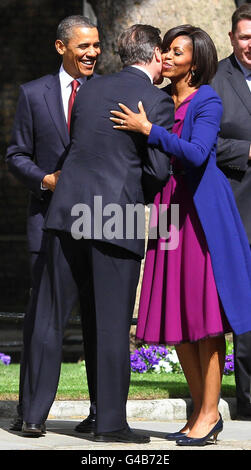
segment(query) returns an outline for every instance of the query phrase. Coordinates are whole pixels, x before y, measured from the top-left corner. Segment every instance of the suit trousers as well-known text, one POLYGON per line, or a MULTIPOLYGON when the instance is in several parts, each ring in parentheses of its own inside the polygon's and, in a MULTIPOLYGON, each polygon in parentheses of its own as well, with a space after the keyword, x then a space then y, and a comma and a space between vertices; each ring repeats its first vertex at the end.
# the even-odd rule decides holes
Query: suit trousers
MULTIPOLYGON (((46 256, 44 251, 39 252, 29 252, 30 258, 30 277, 31 281, 30 290, 30 296, 29 303, 31 298, 31 297, 39 286, 44 265, 46 256)), ((17 407, 18 415, 22 418, 22 405, 23 389, 23 385, 26 367, 26 361, 27 355, 23 347, 21 356, 20 367, 19 390, 19 403, 17 407)), ((32 327, 32 323, 31 318, 26 315, 24 319, 23 332, 24 337, 28 337, 31 331, 32 327)), ((29 311, 29 305, 27 310, 29 311)))
POLYGON ((235 374, 236 390, 237 408, 244 408, 250 406, 251 398, 251 331, 250 331, 240 335, 234 335, 234 366, 235 374))
POLYGON ((130 378, 129 334, 141 264, 140 257, 124 249, 107 242, 87 240, 75 240, 68 234, 60 232, 49 237, 47 258, 39 289, 34 299, 32 309, 36 311, 36 319, 29 348, 29 367, 25 375, 23 401, 23 414, 25 422, 40 423, 45 421, 56 394, 59 379, 63 333, 69 316, 68 299, 74 295, 79 298, 81 307, 87 377, 91 404, 96 404, 96 432, 103 432, 121 429, 126 425, 126 407, 130 378), (61 280, 64 270, 69 279, 62 296, 61 280))
POLYGON ((54 338, 50 328, 51 312, 60 308, 61 316, 61 322, 66 325, 69 316, 78 300, 78 294, 71 271, 65 260, 58 240, 55 238, 54 249, 54 261, 58 267, 58 275, 54 285, 50 271, 52 262, 48 243, 47 251, 31 255, 31 268, 32 288, 29 302, 24 322, 22 359, 20 368, 19 413, 26 422, 39 424, 45 421, 46 413, 44 409, 47 403, 52 403, 56 393, 60 370, 63 335, 58 331, 54 331, 54 338), (53 357, 54 352, 50 348, 50 344, 54 340, 58 346, 53 357), (56 299, 53 293, 55 287, 57 294, 56 299), (52 303, 56 300, 57 304, 52 303))
POLYGON ((244 408, 250 406, 251 398, 251 331, 250 331, 240 335, 233 334, 234 346, 234 365, 236 388, 236 392, 237 408, 244 408))

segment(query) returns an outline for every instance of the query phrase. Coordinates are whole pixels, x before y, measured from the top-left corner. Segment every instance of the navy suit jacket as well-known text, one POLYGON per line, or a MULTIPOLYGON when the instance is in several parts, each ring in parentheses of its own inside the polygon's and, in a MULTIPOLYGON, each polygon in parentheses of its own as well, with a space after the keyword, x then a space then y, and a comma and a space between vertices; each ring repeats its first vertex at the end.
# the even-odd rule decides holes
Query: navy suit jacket
POLYGON ((217 72, 213 80, 212 85, 221 98, 223 105, 223 112, 217 150, 217 159, 218 165, 229 179, 234 193, 237 205, 251 245, 251 212, 250 208, 251 180, 251 160, 248 160, 251 141, 251 94, 243 74, 233 54, 226 58, 220 61, 217 72))
POLYGON ((64 113, 60 87, 59 74, 50 74, 22 85, 20 91, 10 144, 7 150, 6 159, 9 169, 30 191, 27 224, 28 251, 38 252, 45 250, 46 237, 42 229, 44 222, 44 218, 51 200, 52 192, 48 190, 41 190, 41 182, 46 174, 52 173, 61 168, 70 140, 64 113))
POLYGON ((78 204, 85 204, 90 211, 93 225, 90 238, 99 239, 121 246, 143 257, 144 253, 144 239, 139 239, 133 234, 129 240, 125 233, 125 219, 123 223, 123 236, 110 239, 101 233, 107 220, 105 214, 101 221, 98 205, 102 203, 102 208, 111 208, 110 204, 117 204, 125 217, 126 205, 149 202, 149 193, 160 188, 167 180, 169 176, 169 159, 164 152, 148 147, 146 137, 138 133, 121 131, 113 129, 114 123, 109 119, 111 109, 120 109, 117 103, 122 102, 133 110, 138 112, 137 105, 140 99, 143 103, 149 120, 163 126, 170 131, 173 125, 174 115, 174 107, 173 100, 164 92, 153 86, 148 76, 142 71, 133 67, 125 67, 121 72, 101 77, 97 80, 90 81, 85 87, 81 87, 74 104, 72 118, 72 136, 70 149, 64 164, 46 219, 45 228, 70 232, 75 219, 71 209, 78 204), (99 224, 100 229, 98 235, 95 229, 99 224), (95 196, 98 201, 95 207, 95 196))

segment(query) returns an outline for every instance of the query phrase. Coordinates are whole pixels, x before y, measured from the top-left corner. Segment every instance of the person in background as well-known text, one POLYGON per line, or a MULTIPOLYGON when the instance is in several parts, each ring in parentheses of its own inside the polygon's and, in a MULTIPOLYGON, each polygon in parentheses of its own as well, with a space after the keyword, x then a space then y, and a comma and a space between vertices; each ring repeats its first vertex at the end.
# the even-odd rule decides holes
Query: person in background
MULTIPOLYGON (((97 59, 101 51, 98 31, 95 25, 87 18, 77 15, 64 18, 58 26, 55 46, 62 59, 62 65, 56 74, 48 75, 21 85, 11 140, 7 150, 6 159, 9 169, 26 187, 30 192, 27 223, 28 248, 30 256, 32 294, 24 321, 24 346, 21 360, 18 415, 10 429, 18 431, 22 429, 27 434, 41 434, 45 428, 44 424, 38 426, 35 422, 23 423, 23 385, 30 360, 30 346, 32 331, 37 320, 31 305, 39 287, 42 273, 44 268, 48 237, 43 230, 44 219, 49 207, 52 196, 59 178, 61 169, 70 140, 70 129, 71 111, 75 97, 80 87, 85 85, 90 79, 98 75, 94 71, 97 59)), ((66 267, 62 274, 61 283, 59 287, 62 307, 67 312, 71 312, 78 299, 77 294, 71 281, 71 276, 66 267)), ((45 381, 45 389, 40 391, 44 399, 50 393, 49 386, 45 381)))
POLYGON ((216 164, 216 144, 222 112, 221 100, 209 84, 217 69, 217 53, 213 42, 206 32, 190 25, 181 25, 168 31, 164 37, 162 46, 163 76, 169 78, 172 83, 164 90, 173 97, 175 108, 175 122, 172 133, 152 121, 144 110, 143 104, 139 104, 139 113, 134 113, 120 101, 121 112, 112 111, 117 130, 141 132, 148 137, 148 144, 152 149, 157 148, 164 150, 171 163, 171 177, 164 188, 156 197, 150 223, 149 233, 157 227, 158 239, 149 238, 144 270, 138 317, 137 337, 145 342, 175 345, 180 362, 188 383, 194 406, 192 414, 183 428, 179 432, 166 434, 167 440, 175 440, 179 446, 204 446, 212 435, 215 440, 223 428, 223 421, 218 409, 218 405, 225 360, 225 333, 233 330, 238 334, 251 330, 251 256, 248 242, 229 183, 216 164), (179 223, 172 227, 172 205, 179 206, 179 223), (164 218, 173 245, 169 250, 167 244, 168 236, 162 230, 164 218))
MULTIPOLYGON (((237 205, 251 246, 251 136, 250 132, 251 126, 251 4, 244 3, 232 14, 232 29, 229 35, 234 52, 228 57, 220 61, 217 73, 212 83, 213 87, 221 98, 223 105, 223 111, 217 148, 217 160, 219 168, 224 172, 232 187, 237 205)), ((234 335, 234 366, 236 385, 237 414, 239 418, 251 419, 250 389, 251 385, 251 332, 247 332, 240 335, 234 335)))
POLYGON ((236 7, 239 8, 240 6, 244 4, 251 3, 251 0, 235 0, 236 7))

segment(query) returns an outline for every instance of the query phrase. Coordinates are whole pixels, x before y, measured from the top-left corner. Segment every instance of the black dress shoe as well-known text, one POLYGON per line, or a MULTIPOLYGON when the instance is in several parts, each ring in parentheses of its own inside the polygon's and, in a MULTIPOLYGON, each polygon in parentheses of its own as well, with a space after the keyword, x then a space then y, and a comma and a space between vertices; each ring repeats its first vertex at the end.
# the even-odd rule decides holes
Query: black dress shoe
POLYGON ((13 421, 10 427, 10 430, 15 431, 22 431, 23 422, 23 418, 21 416, 17 416, 13 421))
POLYGON ((114 442, 135 443, 142 444, 151 442, 150 441, 150 437, 145 435, 138 434, 133 431, 128 427, 125 428, 121 430, 109 432, 97 433, 94 434, 94 438, 96 442, 114 442))
POLYGON ((22 431, 25 436, 37 437, 41 436, 46 433, 46 427, 44 423, 40 424, 28 423, 24 422, 22 427, 22 431))
POLYGON ((244 406, 242 405, 238 406, 237 404, 237 419, 244 420, 251 420, 251 404, 248 404, 244 406))
POLYGON ((95 431, 96 419, 94 415, 90 415, 75 427, 75 430, 80 433, 89 433, 93 434, 95 431))

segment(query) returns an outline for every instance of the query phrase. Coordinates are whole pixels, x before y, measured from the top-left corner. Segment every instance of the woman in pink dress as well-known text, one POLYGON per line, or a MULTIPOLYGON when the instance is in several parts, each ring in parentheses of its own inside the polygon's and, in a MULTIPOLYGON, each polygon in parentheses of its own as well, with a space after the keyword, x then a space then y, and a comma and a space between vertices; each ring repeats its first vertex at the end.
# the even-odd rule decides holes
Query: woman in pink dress
MULTIPOLYGON (((218 404, 225 359, 225 333, 232 331, 232 325, 238 324, 235 300, 231 296, 233 282, 236 290, 237 300, 242 298, 242 282, 250 289, 250 250, 229 185, 216 165, 215 151, 222 110, 220 99, 208 84, 215 74, 217 67, 217 53, 211 38, 202 30, 189 25, 182 25, 167 32, 164 38, 162 59, 163 63, 162 75, 170 79, 171 83, 165 90, 172 95, 175 106, 175 121, 172 134, 148 121, 142 103, 139 103, 139 114, 133 113, 125 105, 120 105, 123 112, 112 111, 117 129, 141 132, 148 136, 148 144, 162 147, 169 157, 171 164, 171 176, 161 193, 156 195, 154 205, 157 210, 152 214, 149 232, 156 226, 160 229, 160 218, 165 217, 171 235, 171 249, 165 249, 167 239, 160 232, 157 239, 149 239, 145 263, 138 318, 137 337, 148 343, 170 344, 175 346, 183 370, 187 380, 193 402, 193 412, 184 427, 178 433, 170 433, 165 437, 170 440, 176 440, 178 445, 204 445, 212 435, 216 439, 223 428, 223 422, 218 410, 218 404), (175 232, 171 226, 171 207, 174 203, 179 206, 179 229, 175 232), (233 278, 228 278, 228 262, 232 255, 235 259, 230 271, 233 278), (241 256, 234 257, 234 252, 243 253, 245 261, 242 266, 241 256), (242 268, 244 273, 242 280, 238 281, 242 268), (178 244, 173 238, 178 236, 178 244), (234 237, 233 232, 239 233, 234 237)), ((250 322, 240 321, 239 332, 250 328, 250 322)), ((251 308, 251 295, 247 303, 251 308)), ((247 315, 248 310, 239 315, 247 315)))

